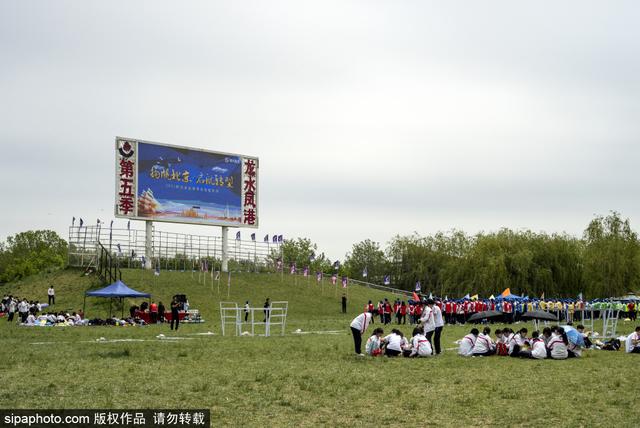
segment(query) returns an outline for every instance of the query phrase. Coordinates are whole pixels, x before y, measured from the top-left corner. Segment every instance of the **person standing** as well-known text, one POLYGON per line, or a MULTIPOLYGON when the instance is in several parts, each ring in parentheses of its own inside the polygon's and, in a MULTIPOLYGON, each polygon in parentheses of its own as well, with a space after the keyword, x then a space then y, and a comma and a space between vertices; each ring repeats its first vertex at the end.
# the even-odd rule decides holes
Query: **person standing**
POLYGON ((25 323, 26 322, 29 310, 29 305, 26 300, 26 299, 23 298, 18 304, 17 306, 21 323, 25 323))
POLYGON ((437 305, 434 305, 432 311, 433 309, 435 327, 434 338, 433 342, 435 354, 437 355, 441 353, 441 336, 444 324, 444 321, 441 307, 437 305))
POLYGON ((361 350, 362 340, 362 336, 365 332, 371 321, 373 315, 368 312, 364 312, 353 319, 350 325, 351 330, 354 341, 355 354, 359 356, 364 356, 361 350))
POLYGON ((174 330, 174 321, 175 323, 175 328, 176 332, 178 330, 179 322, 179 312, 181 305, 176 297, 174 297, 171 303, 171 324, 170 326, 171 330, 174 330))
POLYGON ((162 302, 160 301, 158 305, 158 319, 160 323, 163 323, 165 320, 165 313, 166 309, 162 302))
POLYGON ((50 306, 54 304, 55 304, 55 291, 53 286, 50 286, 48 290, 48 305, 50 306))
POLYGON ((342 313, 345 314, 347 313, 347 299, 346 294, 343 293, 342 296, 341 301, 341 305, 342 313))
POLYGON ((244 321, 247 322, 248 320, 249 313, 250 309, 249 301, 246 301, 244 307, 244 321))
POLYGON ((432 340, 435 329, 435 323, 433 310, 434 302, 432 299, 428 299, 424 307, 422 315, 420 321, 423 327, 425 337, 426 337, 430 344, 433 350, 433 344, 432 340))
POLYGON ((13 321, 15 312, 16 312, 17 307, 16 300, 11 296, 9 296, 8 302, 6 306, 7 306, 8 316, 7 321, 9 322, 13 321))
POLYGON ((264 307, 264 312, 265 318, 263 322, 265 322, 266 323, 269 318, 270 312, 270 302, 269 298, 267 298, 264 304, 263 309, 264 307))
POLYGON ((153 324, 157 323, 158 319, 158 307, 156 303, 154 302, 152 302, 149 308, 150 314, 150 320, 153 324))

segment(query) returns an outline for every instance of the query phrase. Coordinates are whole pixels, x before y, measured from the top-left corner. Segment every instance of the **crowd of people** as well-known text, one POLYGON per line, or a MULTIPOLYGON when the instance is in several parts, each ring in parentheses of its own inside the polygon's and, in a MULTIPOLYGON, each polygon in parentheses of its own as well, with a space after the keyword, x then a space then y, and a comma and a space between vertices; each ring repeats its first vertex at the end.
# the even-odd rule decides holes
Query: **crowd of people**
MULTIPOLYGON (((471 329, 470 333, 464 336, 459 342, 458 355, 465 357, 482 357, 495 355, 539 359, 567 359, 581 356, 583 346, 569 340, 564 328, 559 326, 545 327, 542 332, 534 331, 529 338, 527 328, 522 328, 517 331, 507 328, 495 330, 495 338, 491 338, 491 328, 486 326, 481 333, 477 328, 471 329)), ((590 340, 584 332, 584 326, 578 325, 576 329, 583 338, 584 347, 590 347, 590 340)))
MULTIPOLYGON (((9 295, 5 295, 0 302, 0 312, 6 317, 7 321, 29 326, 72 325, 79 325, 85 323, 83 311, 69 313, 62 311, 45 311, 45 309, 50 308, 50 304, 9 295)), ((55 301, 49 293, 49 301, 54 303, 55 301)))

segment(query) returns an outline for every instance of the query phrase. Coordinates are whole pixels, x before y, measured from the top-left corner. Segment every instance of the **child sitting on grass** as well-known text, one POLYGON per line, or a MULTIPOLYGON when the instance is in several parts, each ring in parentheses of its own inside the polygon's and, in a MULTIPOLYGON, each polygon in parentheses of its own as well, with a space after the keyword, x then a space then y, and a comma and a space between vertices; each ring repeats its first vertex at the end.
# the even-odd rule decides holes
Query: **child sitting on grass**
POLYGON ((384 332, 382 328, 377 328, 373 330, 373 334, 367 341, 365 347, 365 351, 367 355, 372 356, 376 356, 381 355, 382 351, 381 350, 381 338, 384 332))
POLYGON ((432 348, 430 342, 428 341, 421 328, 414 328, 412 336, 411 345, 411 351, 408 357, 432 357, 432 348))

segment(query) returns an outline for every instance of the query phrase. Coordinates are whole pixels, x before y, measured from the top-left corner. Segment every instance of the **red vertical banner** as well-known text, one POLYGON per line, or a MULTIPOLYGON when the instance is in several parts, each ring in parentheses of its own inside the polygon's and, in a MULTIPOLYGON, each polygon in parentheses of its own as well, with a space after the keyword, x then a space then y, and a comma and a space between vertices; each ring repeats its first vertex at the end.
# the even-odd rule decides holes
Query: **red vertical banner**
POLYGON ((118 139, 116 142, 116 194, 115 215, 120 216, 135 217, 137 214, 137 200, 136 195, 137 189, 136 185, 137 171, 137 144, 135 141, 123 140, 118 139))
POLYGON ((258 226, 258 158, 243 158, 242 179, 242 223, 247 226, 254 227, 258 226))

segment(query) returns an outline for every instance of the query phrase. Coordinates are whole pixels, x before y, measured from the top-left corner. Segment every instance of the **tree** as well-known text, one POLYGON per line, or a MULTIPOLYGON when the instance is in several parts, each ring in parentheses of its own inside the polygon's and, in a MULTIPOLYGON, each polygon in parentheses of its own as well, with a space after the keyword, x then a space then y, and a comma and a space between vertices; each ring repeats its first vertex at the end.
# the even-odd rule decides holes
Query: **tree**
POLYGON ((628 219, 623 220, 618 212, 613 211, 606 217, 599 216, 591 221, 584 233, 585 248, 584 255, 584 281, 587 288, 586 292, 591 296, 605 296, 609 297, 622 294, 637 289, 640 282, 640 248, 637 235, 631 228, 628 219))
POLYGON ((346 255, 344 265, 344 273, 353 278, 362 278, 365 267, 367 271, 367 280, 381 282, 383 281, 384 275, 388 274, 389 266, 384 253, 380 248, 379 243, 367 239, 353 245, 352 250, 346 255))
POLYGON ((68 255, 67 244, 56 232, 49 230, 26 231, 9 237, 0 250, 0 282, 8 282, 47 270, 66 268, 68 255))

